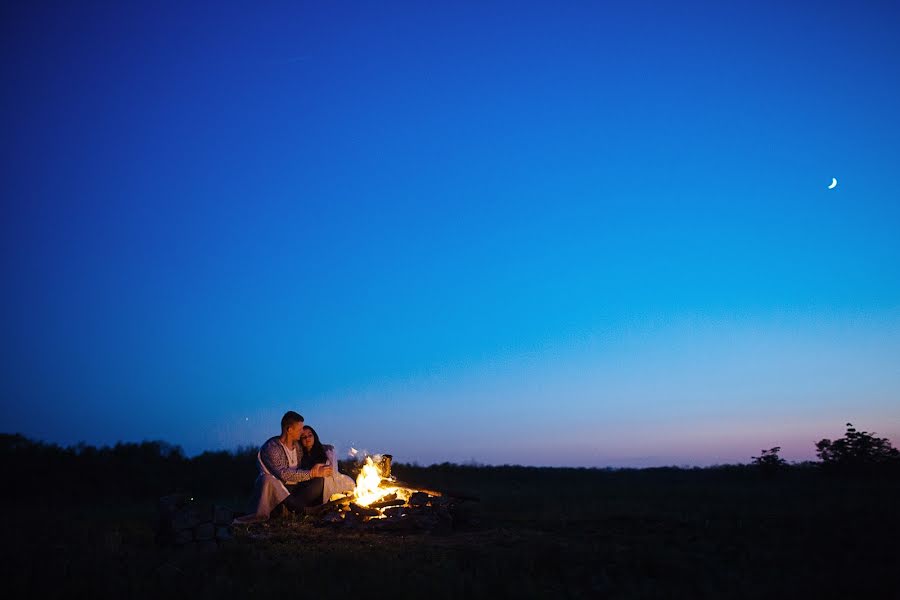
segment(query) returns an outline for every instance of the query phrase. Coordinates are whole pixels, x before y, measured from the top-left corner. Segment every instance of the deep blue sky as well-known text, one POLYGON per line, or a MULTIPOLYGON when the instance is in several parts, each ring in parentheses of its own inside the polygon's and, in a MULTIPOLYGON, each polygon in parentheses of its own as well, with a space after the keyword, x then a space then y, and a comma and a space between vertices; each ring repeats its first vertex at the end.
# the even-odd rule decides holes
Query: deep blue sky
POLYGON ((313 2, 225 7, 180 2, 137 8, 130 3, 5 3, 0 14, 2 193, 0 430, 65 444, 165 439, 191 452, 258 444, 275 432, 282 412, 297 409, 333 444, 392 452, 398 461, 600 465, 705 464, 748 460, 762 448, 781 444, 788 459, 810 458, 820 437, 840 437, 845 421, 900 442, 900 80, 900 9, 888 2, 377 3, 313 2))

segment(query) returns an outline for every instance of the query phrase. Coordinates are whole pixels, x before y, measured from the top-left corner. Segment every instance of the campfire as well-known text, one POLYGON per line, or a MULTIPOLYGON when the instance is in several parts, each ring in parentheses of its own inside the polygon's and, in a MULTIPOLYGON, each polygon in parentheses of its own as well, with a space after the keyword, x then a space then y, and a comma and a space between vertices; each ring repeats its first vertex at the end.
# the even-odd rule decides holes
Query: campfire
POLYGON ((367 456, 356 479, 356 488, 354 492, 334 494, 327 503, 307 510, 307 514, 317 516, 322 524, 357 529, 386 530, 440 530, 447 531, 452 530, 455 507, 460 501, 477 499, 459 494, 414 486, 397 480, 391 473, 392 455, 367 456))

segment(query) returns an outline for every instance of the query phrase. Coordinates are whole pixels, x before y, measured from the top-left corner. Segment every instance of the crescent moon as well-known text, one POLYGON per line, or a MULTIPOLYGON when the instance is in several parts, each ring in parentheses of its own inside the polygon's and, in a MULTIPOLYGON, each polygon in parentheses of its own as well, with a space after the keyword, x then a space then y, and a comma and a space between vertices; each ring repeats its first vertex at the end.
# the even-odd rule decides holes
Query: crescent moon
POLYGON ((828 187, 828 189, 834 189, 837 185, 837 179, 833 177, 832 182, 828 187))

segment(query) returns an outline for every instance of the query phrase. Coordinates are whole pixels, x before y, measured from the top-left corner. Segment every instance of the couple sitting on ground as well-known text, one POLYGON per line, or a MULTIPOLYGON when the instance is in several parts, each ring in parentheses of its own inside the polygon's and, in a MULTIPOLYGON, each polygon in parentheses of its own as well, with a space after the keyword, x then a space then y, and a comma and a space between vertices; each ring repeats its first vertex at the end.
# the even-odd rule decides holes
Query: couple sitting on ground
POLYGON ((293 411, 288 411, 283 417, 281 423, 281 435, 270 438, 262 445, 258 454, 259 475, 256 482, 252 507, 255 512, 239 519, 244 522, 267 519, 273 510, 281 506, 292 512, 302 512, 306 508, 327 502, 333 493, 352 491, 355 487, 352 478, 339 472, 333 446, 322 444, 315 430, 304 423, 303 416, 293 411))

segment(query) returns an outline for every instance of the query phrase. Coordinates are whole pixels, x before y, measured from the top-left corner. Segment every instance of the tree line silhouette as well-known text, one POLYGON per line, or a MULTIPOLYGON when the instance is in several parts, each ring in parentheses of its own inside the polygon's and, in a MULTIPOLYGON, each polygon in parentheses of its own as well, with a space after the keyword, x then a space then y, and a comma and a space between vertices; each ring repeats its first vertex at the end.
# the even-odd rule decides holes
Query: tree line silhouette
MULTIPOLYGON (((181 447, 161 441, 146 441, 138 443, 118 443, 113 446, 96 447, 82 443, 68 447, 32 440, 20 434, 0 434, 0 466, 14 484, 14 496, 27 498, 47 495, 48 491, 65 491, 66 499, 120 497, 152 499, 176 490, 195 491, 210 496, 250 496, 257 472, 255 447, 239 448, 233 451, 208 451, 192 458, 185 455, 181 447)), ((728 468, 756 470, 768 475, 789 469, 814 467, 828 473, 858 475, 900 474, 900 452, 886 439, 866 431, 858 431, 848 422, 845 435, 837 440, 823 439, 815 444, 820 461, 791 465, 778 455, 780 446, 764 450, 747 465, 735 465, 728 468)))
POLYGON ((118 443, 113 446, 96 447, 82 443, 68 447, 31 440, 20 434, 0 434, 0 466, 13 482, 16 496, 33 497, 46 495, 52 491, 57 498, 61 495, 70 500, 107 497, 154 498, 175 490, 201 490, 208 495, 237 494, 250 494, 256 475, 256 448, 239 448, 234 451, 208 451, 192 458, 186 456, 181 447, 161 441, 146 441, 138 443, 118 443))
MULTIPOLYGON (((858 431, 851 423, 847 423, 845 435, 835 441, 825 438, 815 444, 817 457, 821 460, 820 466, 827 471, 851 474, 874 474, 900 469, 900 453, 887 438, 880 438, 867 431, 858 431)), ((760 455, 752 457, 752 465, 766 472, 773 472, 789 467, 788 463, 778 455, 782 447, 777 446, 767 450, 763 449, 760 455)))

